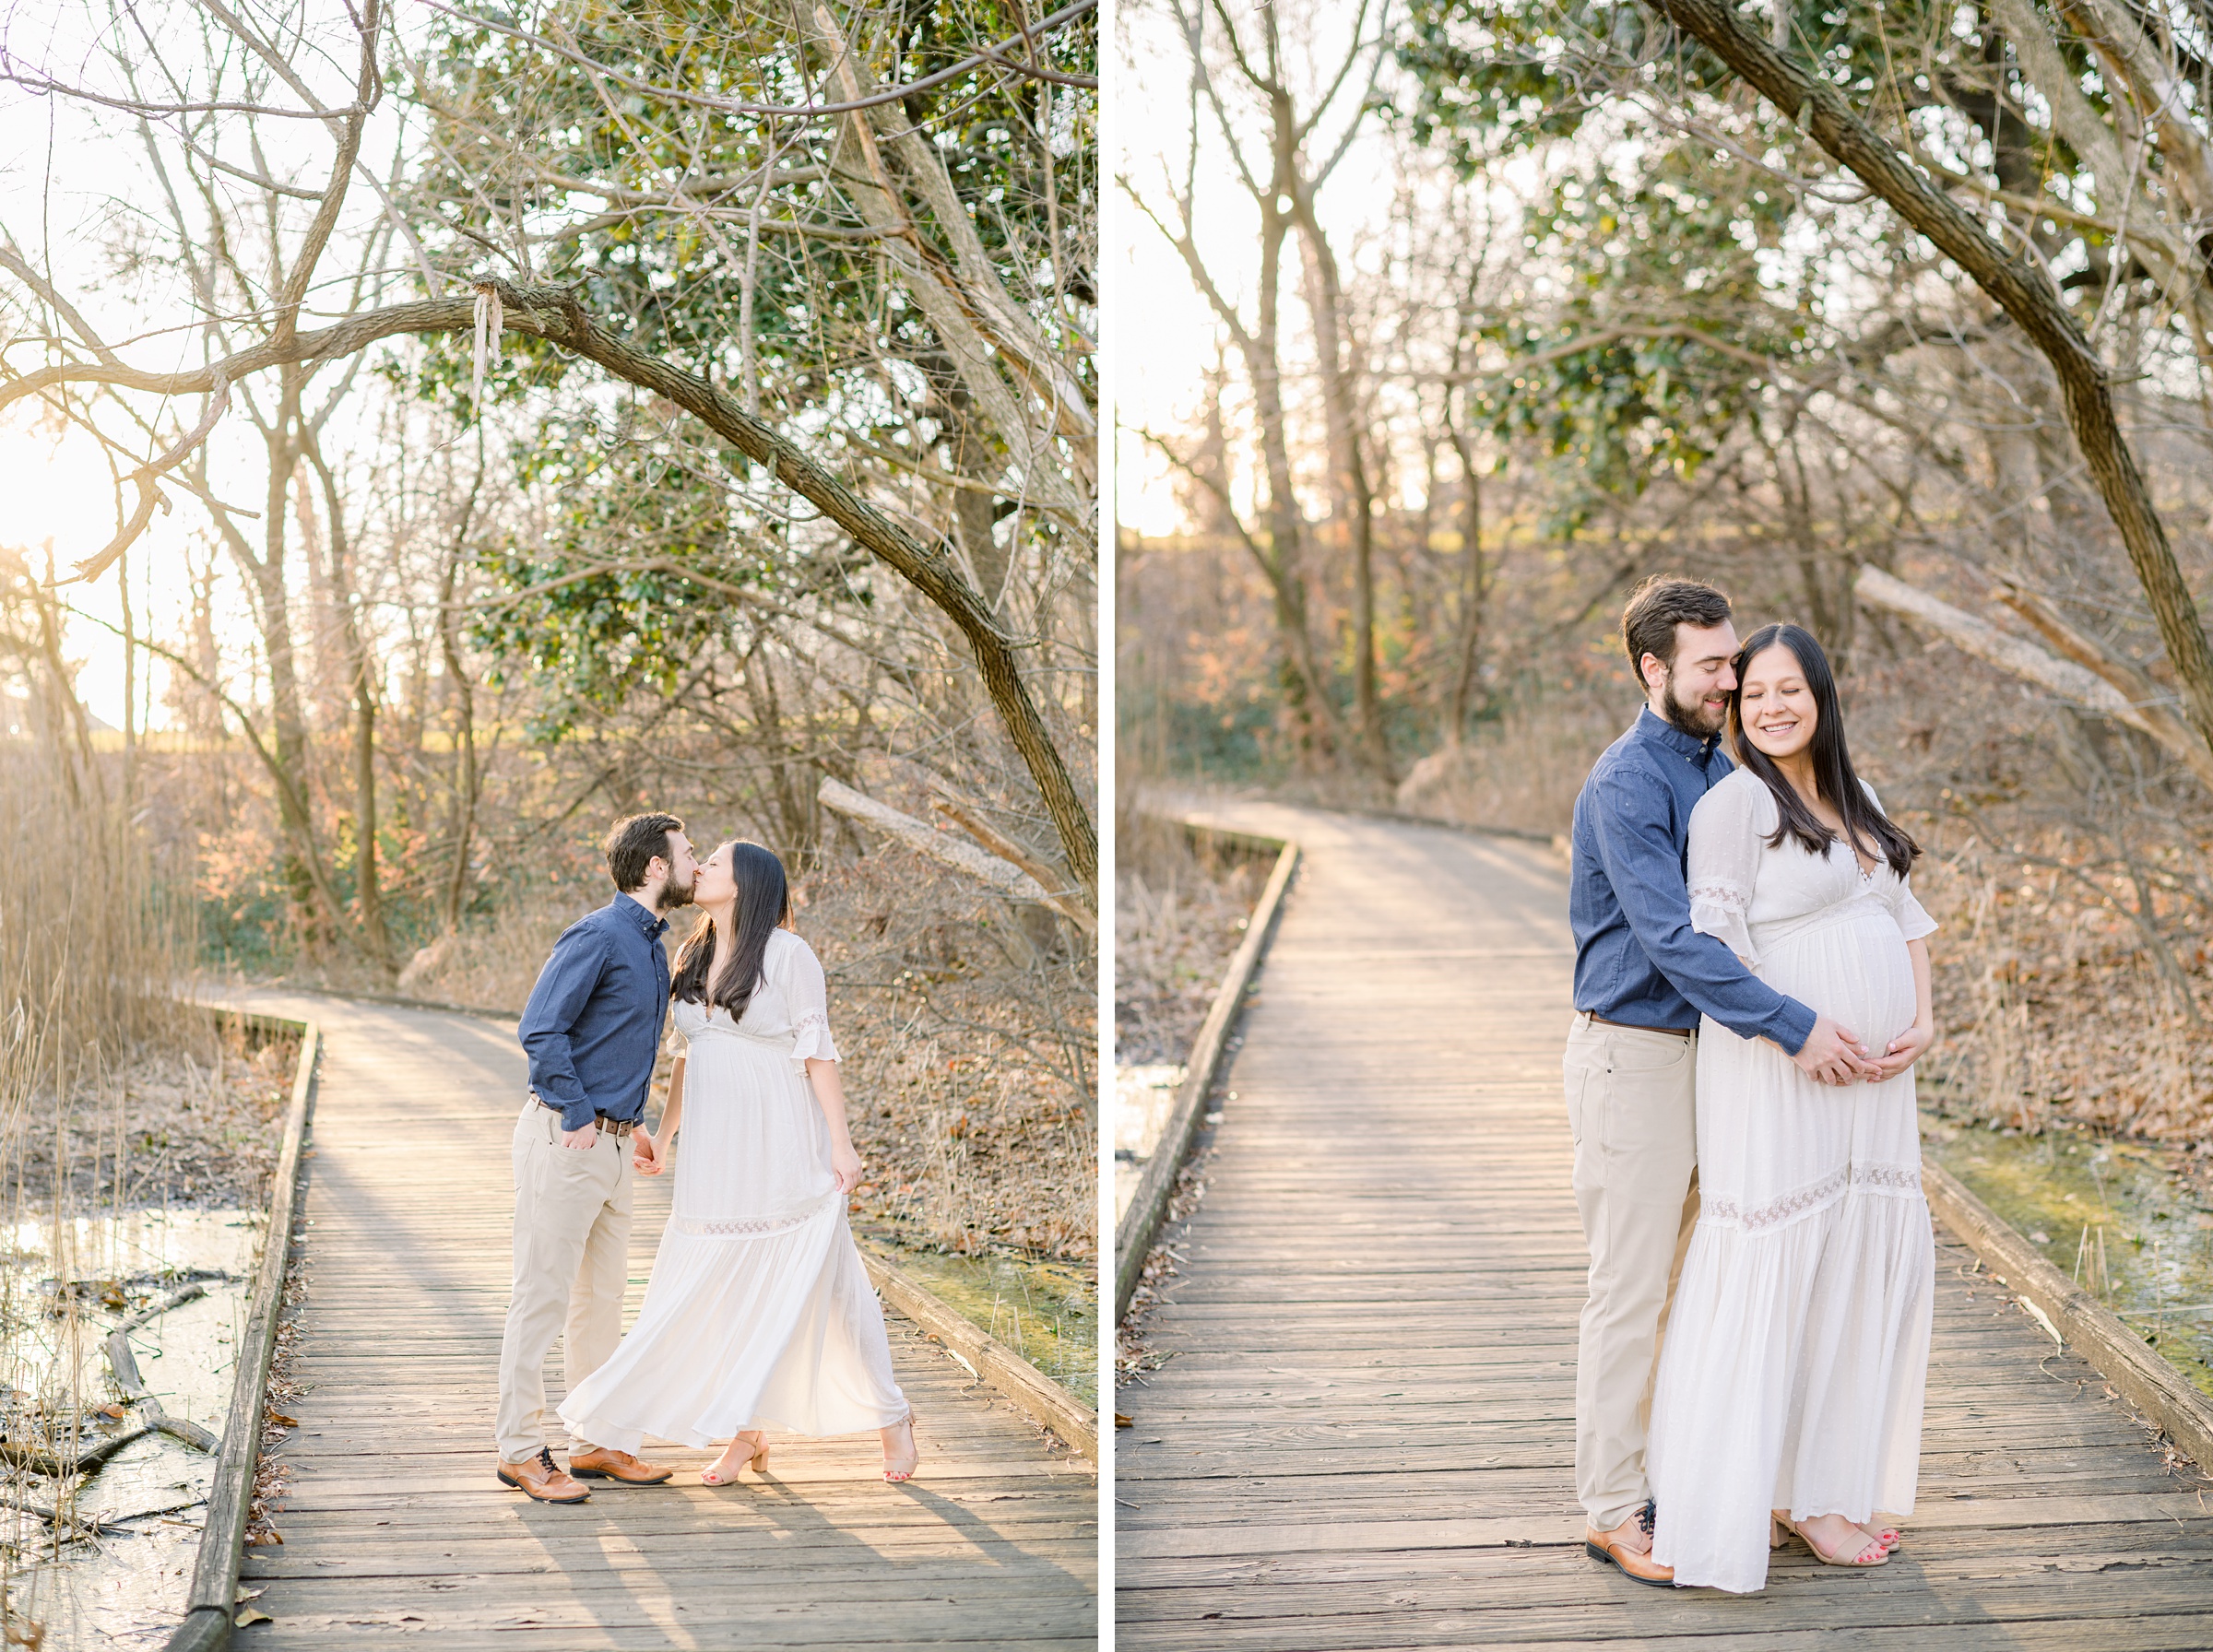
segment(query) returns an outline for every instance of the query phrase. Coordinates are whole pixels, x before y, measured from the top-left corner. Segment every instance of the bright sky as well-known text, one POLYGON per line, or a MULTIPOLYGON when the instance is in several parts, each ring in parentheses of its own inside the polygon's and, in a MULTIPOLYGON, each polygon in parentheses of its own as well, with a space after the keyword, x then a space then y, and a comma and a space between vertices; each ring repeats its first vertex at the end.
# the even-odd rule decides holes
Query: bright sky
MULTIPOLYGON (((88 147, 77 138, 75 112, 13 89, 0 102, 0 233, 29 258, 49 244, 57 255, 56 275, 81 295, 92 261, 69 255, 90 227, 88 186, 132 162, 112 143, 88 147), (49 155, 56 157, 53 190, 46 189, 49 155)), ((116 531, 115 490, 99 443, 83 432, 55 423, 33 397, 0 412, 0 478, 6 478, 6 513, 0 520, 0 542, 31 550, 35 568, 41 547, 51 539, 57 571, 98 550, 116 531)), ((143 616, 150 597, 158 620, 173 631, 183 585, 171 574, 182 567, 187 512, 157 520, 131 554, 134 603, 143 616)), ((112 726, 123 718, 123 655, 121 642, 94 625, 73 620, 67 637, 70 657, 88 663, 78 686, 94 715, 112 726)), ((118 579, 111 573, 96 590, 70 587, 68 603, 120 624, 118 579)), ((26 350, 10 355, 19 368, 36 364, 26 350)), ((101 305, 87 299, 88 318, 100 316, 101 305)))

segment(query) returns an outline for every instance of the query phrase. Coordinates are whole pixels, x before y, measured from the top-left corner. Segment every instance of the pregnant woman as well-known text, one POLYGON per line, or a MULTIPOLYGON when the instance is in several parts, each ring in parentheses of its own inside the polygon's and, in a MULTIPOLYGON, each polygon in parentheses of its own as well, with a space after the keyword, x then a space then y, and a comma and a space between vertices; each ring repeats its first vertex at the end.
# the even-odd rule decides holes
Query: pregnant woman
POLYGON ((1922 1192, 1913 1064, 1934 1041, 1927 936, 1935 928, 1906 882, 1917 848, 1852 773, 1833 677, 1818 643, 1799 626, 1768 626, 1756 632, 1737 656, 1729 726, 1741 767, 1708 792, 1689 820, 1687 879, 1694 927, 1720 937, 1769 985, 1861 1031, 1876 1051, 1876 1077, 1837 1088, 1813 1081, 1778 1047, 1705 1021, 1698 1043, 1696 1103, 1700 1209, 1668 1322, 1654 1389, 1650 1451, 1656 1518, 1652 1552, 1679 1586, 1751 1592, 1764 1587, 1769 1547, 1790 1530, 1830 1565, 1883 1564, 1898 1535, 1877 1517, 1911 1514, 1914 1497, 1935 1283, 1930 1215, 1922 1192))
POLYGON ((756 843, 725 842, 698 870, 693 899, 707 915, 679 954, 670 989, 675 1025, 689 1045, 676 1062, 658 1143, 639 1131, 638 1169, 652 1175, 664 1170, 681 1127, 672 1209, 637 1322, 611 1357, 569 1395, 559 1412, 575 1436, 635 1453, 646 1434, 696 1446, 730 1442, 702 1481, 720 1485, 767 1461, 766 1425, 816 1436, 881 1430, 887 1481, 907 1480, 917 1463, 910 1410, 894 1380, 883 1318, 846 1221, 846 1197, 860 1178, 827 1017, 825 974, 811 948, 792 929, 786 872, 775 855, 756 843))

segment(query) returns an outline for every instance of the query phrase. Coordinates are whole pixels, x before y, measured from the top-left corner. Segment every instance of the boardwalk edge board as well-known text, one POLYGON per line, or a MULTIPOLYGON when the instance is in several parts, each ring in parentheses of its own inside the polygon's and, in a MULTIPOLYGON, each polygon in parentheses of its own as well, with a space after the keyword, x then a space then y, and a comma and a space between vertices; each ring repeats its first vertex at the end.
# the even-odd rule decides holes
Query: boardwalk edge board
POLYGON ((1012 1349, 971 1322, 889 1260, 864 1248, 861 1256, 872 1283, 888 1304, 928 1332, 963 1362, 978 1379, 990 1385, 1095 1466, 1098 1449, 1095 1412, 1071 1391, 1044 1375, 1012 1349))
POLYGON ((2138 1410, 2159 1425, 2174 1447, 2205 1469, 2213 1469, 2213 1404, 2108 1308, 2060 1270, 1943 1167, 1923 1158, 1923 1188, 1934 1213, 1978 1255, 1998 1282, 2014 1292, 2054 1339, 2072 1346, 2138 1410))
POLYGON ((246 1330, 240 1345, 235 1383, 221 1434, 212 1490, 183 1619, 167 1643, 167 1652, 220 1652, 231 1643, 232 1615, 261 1440, 264 1406, 297 1214, 303 1138, 312 1105, 322 1038, 317 1022, 218 1009, 217 1014, 250 1029, 300 1037, 300 1048, 246 1330))
POLYGON ((1208 1097, 1224 1065, 1229 1033, 1252 977, 1267 950, 1302 852, 1296 843, 1214 828, 1180 819, 1177 823, 1223 842, 1278 852, 1273 870, 1249 920, 1245 938, 1234 956, 1191 1048, 1186 1077, 1154 1150, 1147 1162, 1129 1206, 1117 1224, 1116 1323, 1127 1313, 1147 1254, 1167 1208, 1176 1177, 1193 1139, 1208 1097))

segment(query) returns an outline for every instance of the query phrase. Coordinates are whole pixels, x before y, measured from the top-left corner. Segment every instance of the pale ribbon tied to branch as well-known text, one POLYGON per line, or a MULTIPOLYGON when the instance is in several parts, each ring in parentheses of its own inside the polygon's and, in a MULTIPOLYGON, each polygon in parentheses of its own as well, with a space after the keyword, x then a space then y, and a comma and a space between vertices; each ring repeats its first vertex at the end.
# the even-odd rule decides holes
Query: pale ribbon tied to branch
POLYGON ((503 323, 502 301, 494 285, 487 281, 475 284, 473 372, 471 391, 472 412, 480 414, 480 400, 489 348, 491 359, 496 366, 503 360, 501 344, 503 323))

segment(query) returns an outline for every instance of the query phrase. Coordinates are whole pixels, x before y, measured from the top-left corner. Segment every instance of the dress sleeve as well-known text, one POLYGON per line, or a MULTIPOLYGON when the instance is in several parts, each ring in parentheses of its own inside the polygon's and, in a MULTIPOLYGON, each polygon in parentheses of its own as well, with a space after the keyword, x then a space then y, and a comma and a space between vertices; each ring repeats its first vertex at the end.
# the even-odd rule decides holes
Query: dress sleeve
POLYGON ((827 1013, 826 977, 818 958, 805 941, 794 936, 795 944, 782 949, 786 960, 781 967, 779 984, 785 994, 792 1014, 795 1035, 792 1060, 803 1064, 807 1059, 842 1060, 832 1038, 827 1013))
POLYGON ((1750 933, 1748 917, 1762 845, 1757 795, 1746 785, 1724 783, 1708 793, 1693 810, 1688 830, 1686 879, 1693 928, 1720 938, 1750 968, 1757 968, 1759 959, 1750 933))
MULTIPOLYGON (((1886 890, 1886 900, 1906 940, 1921 939, 1935 932, 1939 926, 1913 895, 1908 877, 1900 876, 1889 880, 1886 890)), ((1863 788, 1877 810, 1882 811, 1880 801, 1873 787, 1862 780, 1863 788)))

